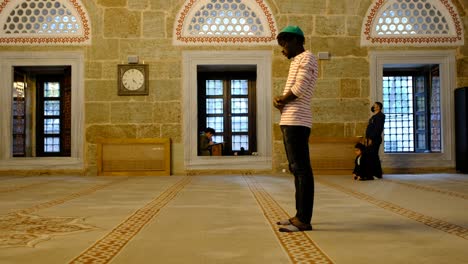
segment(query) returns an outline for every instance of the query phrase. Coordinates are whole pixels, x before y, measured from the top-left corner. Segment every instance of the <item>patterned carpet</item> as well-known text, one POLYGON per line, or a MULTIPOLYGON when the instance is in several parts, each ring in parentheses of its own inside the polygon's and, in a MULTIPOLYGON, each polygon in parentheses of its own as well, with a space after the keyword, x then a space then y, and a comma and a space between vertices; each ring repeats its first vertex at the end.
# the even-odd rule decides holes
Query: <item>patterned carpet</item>
POLYGON ((468 263, 468 175, 456 174, 385 175, 383 180, 361 182, 352 180, 350 176, 316 176, 313 231, 290 233, 279 233, 276 220, 288 218, 295 213, 293 177, 288 174, 276 175, 258 175, 141 177, 15 176, 0 177, 0 263, 206 263, 340 263, 452 263, 468 263))

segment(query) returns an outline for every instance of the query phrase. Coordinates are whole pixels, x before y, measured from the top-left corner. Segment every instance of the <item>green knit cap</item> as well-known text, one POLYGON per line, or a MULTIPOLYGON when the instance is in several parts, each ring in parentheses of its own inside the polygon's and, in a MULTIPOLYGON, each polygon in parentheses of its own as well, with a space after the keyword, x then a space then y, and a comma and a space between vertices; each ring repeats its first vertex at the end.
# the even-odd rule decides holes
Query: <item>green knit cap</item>
POLYGON ((280 31, 280 33, 290 33, 302 36, 303 38, 304 36, 304 34, 302 30, 297 26, 293 26, 289 25, 291 26, 287 26, 280 31))

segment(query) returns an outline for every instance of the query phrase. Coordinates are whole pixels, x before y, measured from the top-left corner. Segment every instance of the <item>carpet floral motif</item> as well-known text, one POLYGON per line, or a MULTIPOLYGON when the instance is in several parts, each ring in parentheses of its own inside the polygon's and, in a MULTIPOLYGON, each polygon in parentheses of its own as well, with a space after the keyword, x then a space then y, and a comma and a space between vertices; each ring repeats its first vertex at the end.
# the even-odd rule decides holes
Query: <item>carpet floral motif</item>
POLYGON ((37 215, 15 213, 0 216, 0 248, 21 247, 33 247, 39 243, 50 239, 54 236, 65 235, 93 230, 97 228, 90 225, 84 224, 82 218, 68 217, 45 217, 37 215))

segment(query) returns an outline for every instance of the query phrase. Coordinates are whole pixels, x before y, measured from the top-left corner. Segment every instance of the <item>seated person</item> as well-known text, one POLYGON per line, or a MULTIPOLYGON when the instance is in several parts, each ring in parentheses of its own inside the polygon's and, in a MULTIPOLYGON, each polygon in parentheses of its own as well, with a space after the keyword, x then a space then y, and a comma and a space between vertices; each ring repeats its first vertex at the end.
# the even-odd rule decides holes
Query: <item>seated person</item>
POLYGON ((209 127, 204 130, 204 133, 201 134, 199 138, 199 155, 204 156, 210 156, 211 154, 211 147, 214 143, 212 140, 213 135, 215 134, 215 130, 212 128, 209 127))
POLYGON ((373 180, 373 176, 371 174, 371 166, 365 145, 361 143, 357 143, 355 146, 356 159, 355 160, 355 167, 353 171, 353 176, 354 180, 358 180, 362 181, 369 180, 373 180))

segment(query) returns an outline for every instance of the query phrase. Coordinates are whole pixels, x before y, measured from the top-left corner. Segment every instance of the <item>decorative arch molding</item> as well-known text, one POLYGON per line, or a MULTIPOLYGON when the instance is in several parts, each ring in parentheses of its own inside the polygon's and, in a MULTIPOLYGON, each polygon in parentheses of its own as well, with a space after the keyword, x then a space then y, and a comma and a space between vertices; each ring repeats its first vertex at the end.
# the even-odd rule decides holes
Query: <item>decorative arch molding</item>
POLYGON ((278 32, 276 24, 269 7, 264 0, 186 0, 175 21, 173 36, 173 41, 174 45, 234 45, 240 43, 244 45, 248 44, 255 45, 276 44, 276 36, 278 32))
POLYGON ((368 10, 363 22, 361 36, 361 46, 460 46, 464 45, 464 35, 462 23, 454 5, 448 0, 376 0, 368 10))
POLYGON ((91 28, 89 16, 80 0, 22 0, 18 1, 12 0, 0 0, 0 45, 87 45, 91 44, 91 28))

